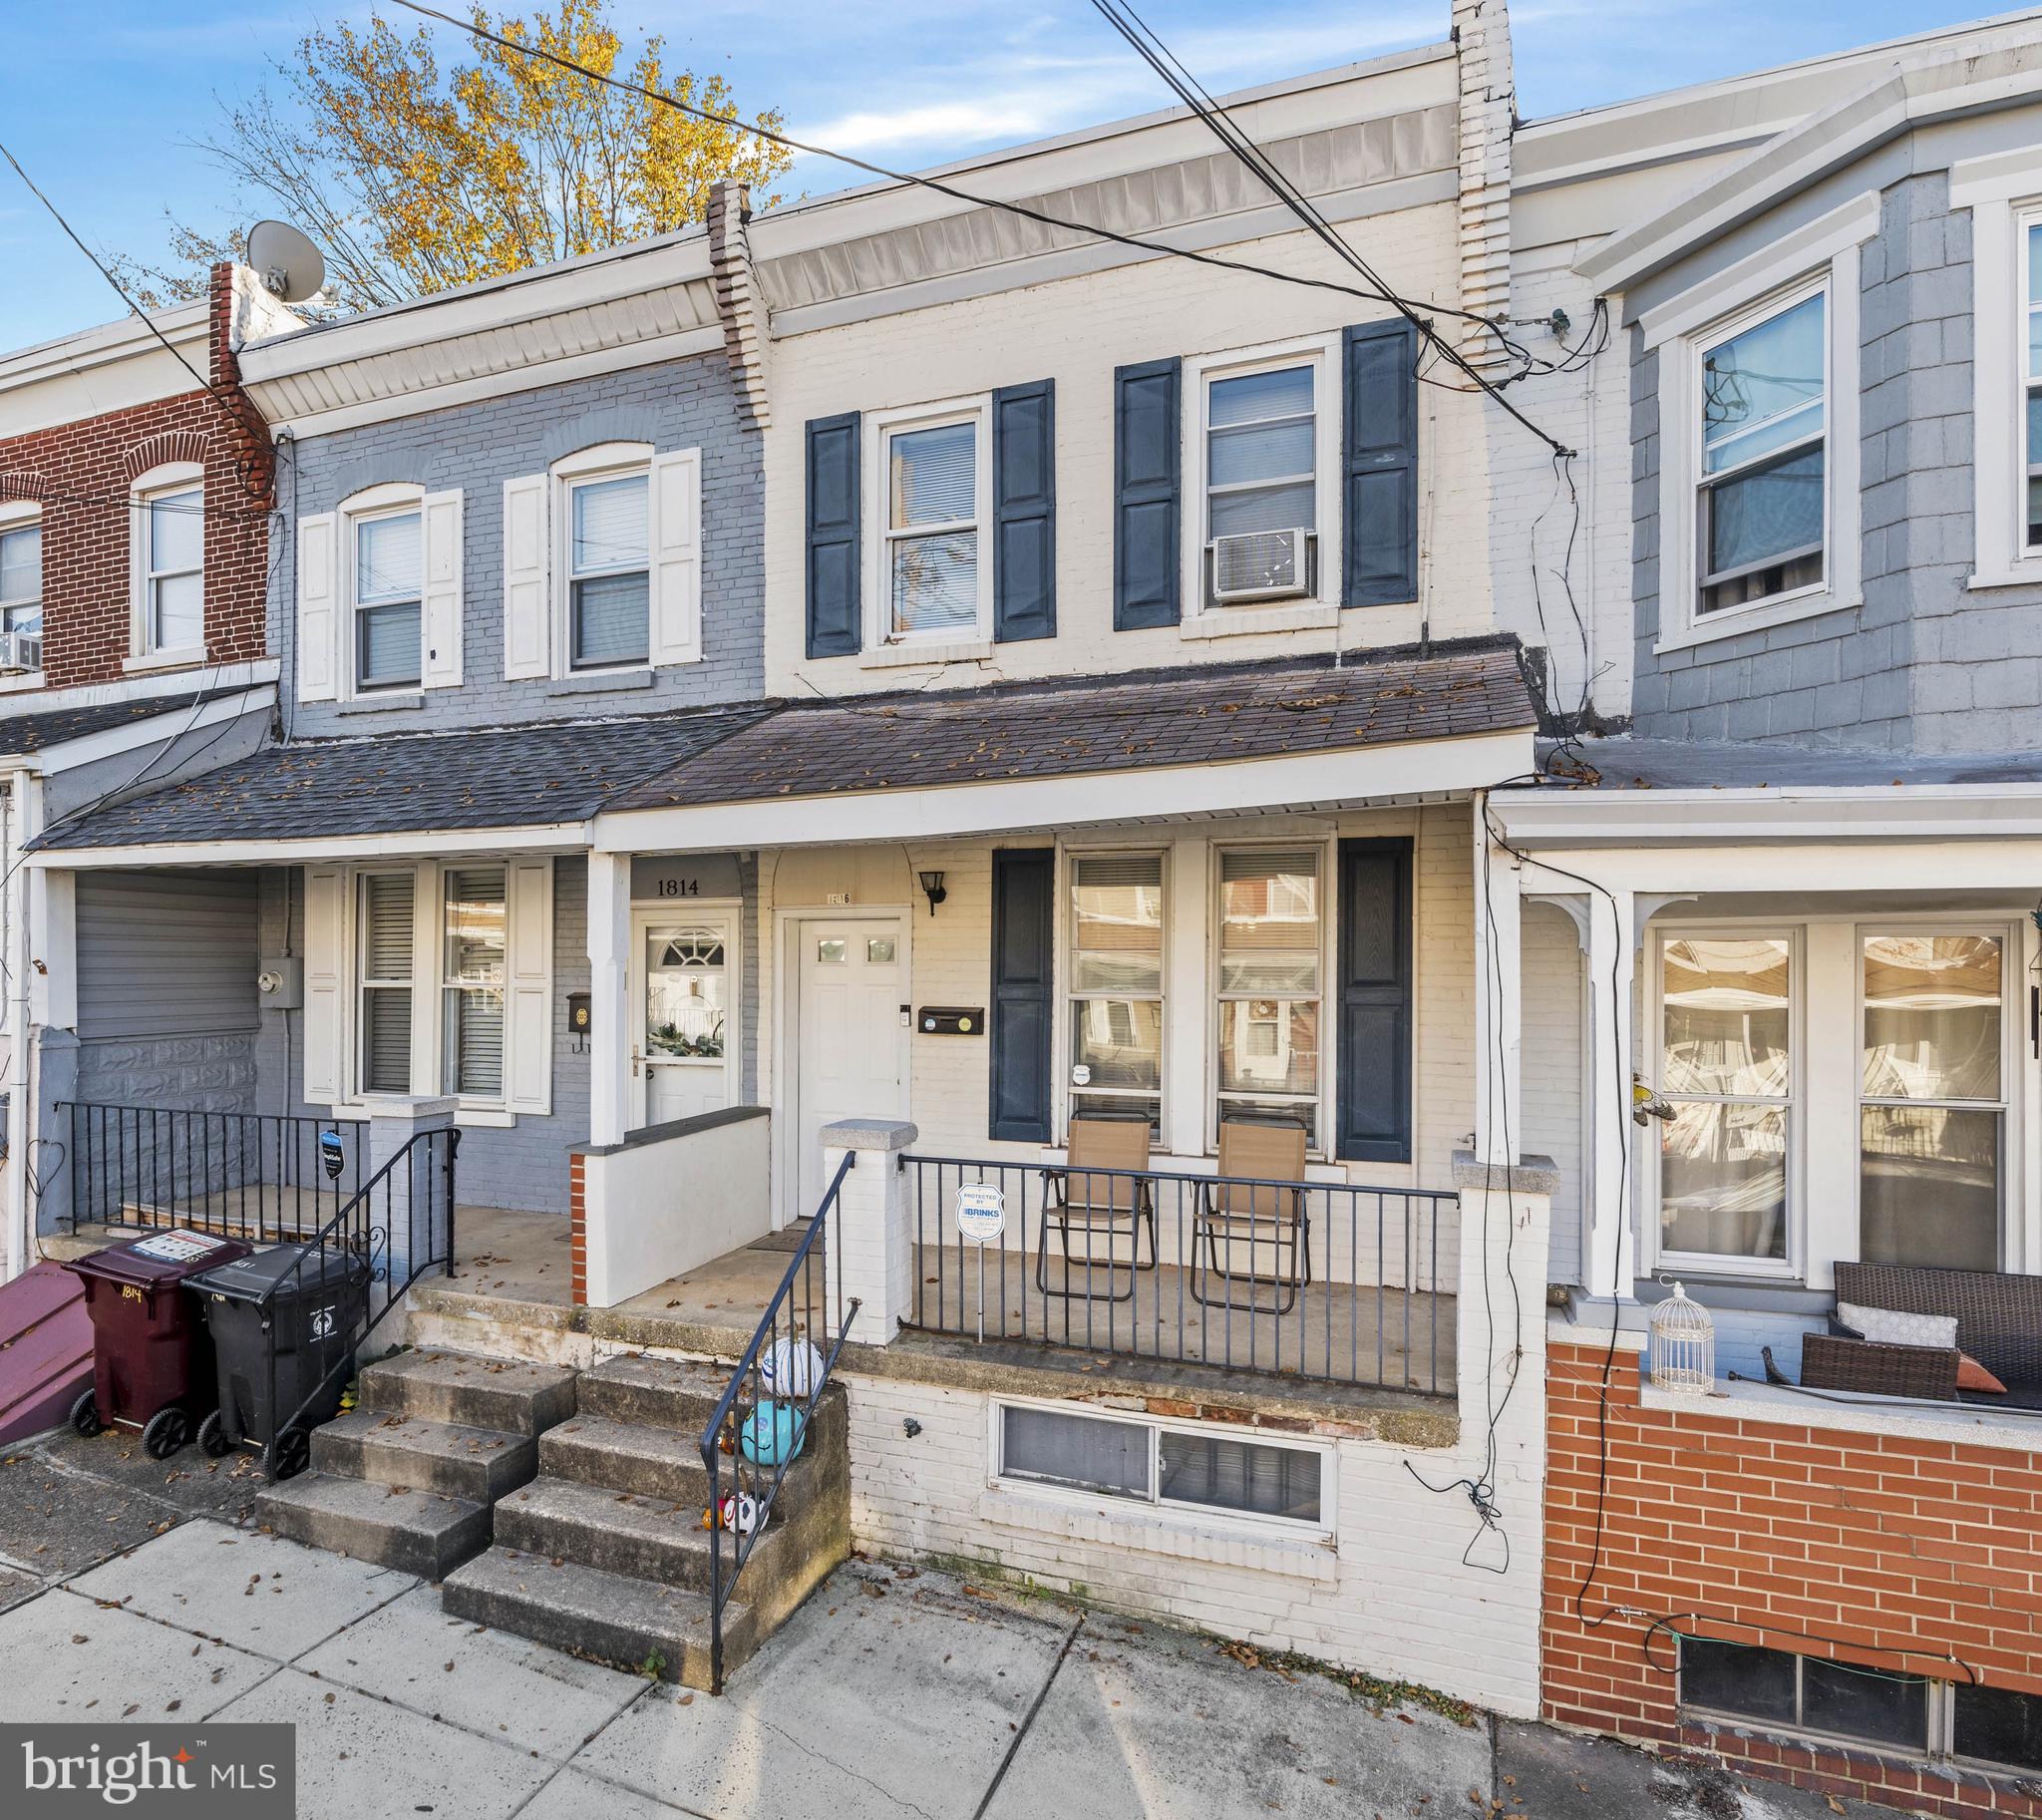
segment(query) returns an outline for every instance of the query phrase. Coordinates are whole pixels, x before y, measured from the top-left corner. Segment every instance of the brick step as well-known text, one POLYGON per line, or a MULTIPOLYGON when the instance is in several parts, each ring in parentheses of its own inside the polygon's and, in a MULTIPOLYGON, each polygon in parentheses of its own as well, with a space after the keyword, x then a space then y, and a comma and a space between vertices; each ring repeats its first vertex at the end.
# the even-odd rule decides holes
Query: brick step
MULTIPOLYGON (((555 1478, 700 1508, 708 1502, 710 1480, 701 1460, 697 1436, 687 1432, 583 1414, 557 1425, 538 1440, 538 1471, 555 1478)), ((842 1400, 825 1397, 813 1420, 807 1444, 789 1467, 775 1501, 774 1519, 789 1519, 814 1500, 822 1477, 812 1462, 843 1443, 847 1412, 842 1400)), ((758 1490, 770 1483, 775 1469, 724 1455, 717 1482, 726 1492, 741 1479, 747 1489, 758 1490)))
POLYGON ((486 1505, 532 1478, 537 1469, 538 1445, 530 1435, 440 1421, 398 1409, 358 1408, 312 1431, 311 1464, 318 1470, 375 1484, 438 1492, 486 1505))
MULTIPOLYGON (((661 1677, 703 1690, 710 1686, 710 1616, 706 1595, 572 1562, 560 1562, 498 1545, 451 1573, 442 1585, 442 1608, 455 1618, 499 1629, 630 1671, 644 1672, 650 1663, 661 1677)), ((735 1599, 725 1607, 725 1671, 747 1658, 757 1646, 758 1629, 750 1607, 735 1599)))
POLYGON ((362 1370, 359 1377, 361 1406, 369 1410, 400 1411, 434 1421, 533 1437, 575 1412, 575 1373, 568 1368, 435 1349, 404 1352, 362 1370))
POLYGON ((436 1581, 488 1545, 491 1538, 491 1511, 489 1505, 437 1492, 374 1484, 328 1472, 309 1472, 264 1490, 255 1501, 257 1520, 279 1534, 309 1545, 436 1581))

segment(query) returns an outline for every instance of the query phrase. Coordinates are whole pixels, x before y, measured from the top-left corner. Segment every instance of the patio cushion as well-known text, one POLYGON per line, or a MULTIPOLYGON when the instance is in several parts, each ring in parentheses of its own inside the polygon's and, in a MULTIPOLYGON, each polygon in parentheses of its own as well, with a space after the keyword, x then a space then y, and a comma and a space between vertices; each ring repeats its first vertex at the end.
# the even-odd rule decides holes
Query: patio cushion
POLYGON ((2007 1385, 1969 1354, 1960 1352, 1958 1360, 1957 1389, 1990 1394, 2006 1395, 2007 1385))
POLYGON ((1956 1315, 1907 1311, 1868 1306, 1840 1299, 1837 1309, 1837 1320, 1869 1340, 1922 1346, 1948 1347, 1956 1345, 1957 1321, 1956 1315))

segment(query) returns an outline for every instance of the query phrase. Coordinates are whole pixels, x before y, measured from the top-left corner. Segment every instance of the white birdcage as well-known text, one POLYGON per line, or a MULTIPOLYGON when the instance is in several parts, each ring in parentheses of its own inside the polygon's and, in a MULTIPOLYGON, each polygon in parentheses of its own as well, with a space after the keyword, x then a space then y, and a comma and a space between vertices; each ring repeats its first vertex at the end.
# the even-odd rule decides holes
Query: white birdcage
POLYGON ((1691 1394, 1708 1394, 1714 1383, 1714 1325, 1707 1308, 1686 1296, 1682 1283, 1674 1281, 1671 1295, 1655 1304, 1650 1316, 1650 1374, 1655 1388, 1691 1394))

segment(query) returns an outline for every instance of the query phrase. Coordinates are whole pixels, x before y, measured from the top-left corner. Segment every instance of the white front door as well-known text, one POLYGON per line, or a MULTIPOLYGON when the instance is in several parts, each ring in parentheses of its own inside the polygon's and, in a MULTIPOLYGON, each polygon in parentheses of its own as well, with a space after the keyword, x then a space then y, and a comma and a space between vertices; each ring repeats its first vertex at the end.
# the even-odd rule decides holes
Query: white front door
POLYGON ((791 1212, 798 1218, 813 1214, 826 1187, 820 1133, 827 1124, 846 1118, 905 1118, 907 1110, 907 983, 905 931, 899 917, 805 919, 796 925, 799 994, 797 1018, 799 1121, 798 1205, 791 1212))
POLYGON ((693 910, 681 916, 665 911, 635 911, 632 995, 634 1005, 633 1056, 634 1127, 642 1128, 729 1107, 738 1097, 740 972, 737 910, 693 910))

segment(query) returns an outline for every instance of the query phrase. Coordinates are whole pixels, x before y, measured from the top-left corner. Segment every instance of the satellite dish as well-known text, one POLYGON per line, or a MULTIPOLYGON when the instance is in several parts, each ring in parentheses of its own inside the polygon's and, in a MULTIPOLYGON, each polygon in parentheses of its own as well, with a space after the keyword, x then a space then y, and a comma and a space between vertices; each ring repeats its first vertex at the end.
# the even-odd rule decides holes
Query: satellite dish
POLYGON ((246 263, 257 273, 266 289, 284 302, 301 302, 317 294, 325 280, 325 262, 314 242, 298 228, 282 221, 267 219, 256 222, 247 232, 246 263))

